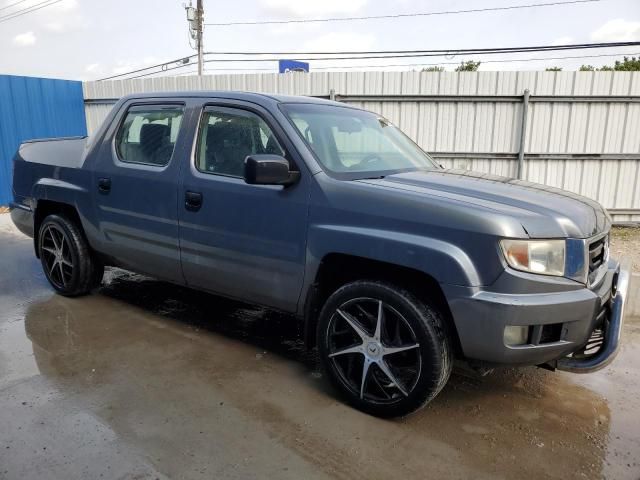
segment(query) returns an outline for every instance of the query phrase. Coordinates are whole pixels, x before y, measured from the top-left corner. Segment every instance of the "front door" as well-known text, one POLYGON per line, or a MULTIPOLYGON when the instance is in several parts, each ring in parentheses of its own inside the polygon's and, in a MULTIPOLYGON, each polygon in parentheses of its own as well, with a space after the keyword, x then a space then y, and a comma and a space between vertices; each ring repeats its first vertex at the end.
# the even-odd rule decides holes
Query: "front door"
POLYGON ((250 185, 243 180, 244 160, 248 155, 265 153, 284 155, 296 169, 293 149, 280 129, 267 112, 250 105, 227 104, 205 107, 201 116, 194 152, 189 168, 183 168, 182 189, 183 204, 179 210, 182 266, 188 284, 225 295, 294 312, 303 282, 308 210, 308 176, 302 175, 298 183, 290 187, 250 185))
POLYGON ((94 168, 94 183, 99 233, 100 251, 115 259, 115 263, 126 268, 172 281, 184 282, 180 262, 177 210, 178 206, 178 181, 181 161, 186 161, 184 154, 180 154, 184 136, 181 127, 184 110, 183 104, 166 104, 147 103, 129 105, 107 134, 94 168))

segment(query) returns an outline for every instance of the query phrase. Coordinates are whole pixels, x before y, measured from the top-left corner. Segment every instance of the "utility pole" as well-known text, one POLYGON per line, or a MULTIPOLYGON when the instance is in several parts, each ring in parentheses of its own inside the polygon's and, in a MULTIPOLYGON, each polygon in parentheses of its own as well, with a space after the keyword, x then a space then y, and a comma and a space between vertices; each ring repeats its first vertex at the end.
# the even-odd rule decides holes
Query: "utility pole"
POLYGON ((197 4, 195 9, 194 9, 190 0, 189 7, 183 4, 187 14, 187 18, 191 39, 195 40, 196 44, 195 49, 197 51, 198 63, 198 76, 201 76, 203 72, 203 38, 204 16, 203 0, 197 0, 197 4))
POLYGON ((203 0, 197 0, 197 43, 198 65, 198 76, 202 76, 203 70, 203 35, 204 17, 203 0))

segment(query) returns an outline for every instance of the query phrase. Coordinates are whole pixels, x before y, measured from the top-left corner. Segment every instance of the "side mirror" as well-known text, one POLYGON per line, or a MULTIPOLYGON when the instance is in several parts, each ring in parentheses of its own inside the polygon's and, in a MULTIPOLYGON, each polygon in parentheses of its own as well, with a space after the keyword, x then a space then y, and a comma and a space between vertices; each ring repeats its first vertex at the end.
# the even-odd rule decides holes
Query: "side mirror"
POLYGON ((244 168, 244 179, 247 184, 264 185, 281 185, 286 186, 291 185, 297 182, 300 174, 296 171, 290 171, 290 164, 286 159, 279 155, 265 154, 255 154, 246 157, 244 168))

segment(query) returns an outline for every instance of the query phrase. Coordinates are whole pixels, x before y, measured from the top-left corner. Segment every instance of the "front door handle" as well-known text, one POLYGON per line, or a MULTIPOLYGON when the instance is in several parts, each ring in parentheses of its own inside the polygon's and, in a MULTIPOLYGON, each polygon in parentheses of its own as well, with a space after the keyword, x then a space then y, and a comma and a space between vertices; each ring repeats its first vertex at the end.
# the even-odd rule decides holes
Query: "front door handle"
POLYGON ((98 188, 99 192, 105 194, 110 192, 111 188, 111 180, 108 178, 100 178, 98 181, 98 188))
POLYGON ((203 200, 202 194, 198 192, 187 191, 185 194, 185 208, 190 211, 197 211, 201 208, 203 200))

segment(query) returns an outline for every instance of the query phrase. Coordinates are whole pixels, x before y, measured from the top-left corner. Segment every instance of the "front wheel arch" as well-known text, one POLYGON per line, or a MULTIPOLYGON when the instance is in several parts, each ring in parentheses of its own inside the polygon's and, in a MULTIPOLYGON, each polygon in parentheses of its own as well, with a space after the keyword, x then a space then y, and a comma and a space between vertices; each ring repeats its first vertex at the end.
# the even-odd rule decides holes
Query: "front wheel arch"
POLYGON ((435 278, 426 273, 419 270, 358 256, 333 253, 325 256, 320 263, 314 282, 307 290, 304 306, 304 339, 307 349, 313 349, 316 345, 316 331, 320 310, 330 295, 347 283, 359 280, 381 281, 400 286, 410 292, 419 299, 430 304, 440 312, 444 323, 444 327, 451 339, 454 353, 457 357, 462 354, 461 344, 449 305, 444 292, 435 278))
POLYGON ((318 349, 323 370, 333 385, 348 403, 364 412, 383 417, 394 417, 406 415, 420 408, 433 399, 445 385, 451 373, 453 358, 450 337, 445 330, 440 312, 417 298, 410 292, 398 286, 384 282, 361 280, 344 285, 331 295, 323 307, 317 327, 318 349), (376 320, 376 304, 379 312, 376 320))

